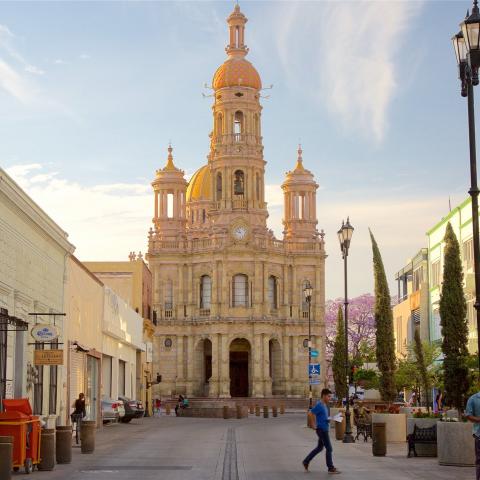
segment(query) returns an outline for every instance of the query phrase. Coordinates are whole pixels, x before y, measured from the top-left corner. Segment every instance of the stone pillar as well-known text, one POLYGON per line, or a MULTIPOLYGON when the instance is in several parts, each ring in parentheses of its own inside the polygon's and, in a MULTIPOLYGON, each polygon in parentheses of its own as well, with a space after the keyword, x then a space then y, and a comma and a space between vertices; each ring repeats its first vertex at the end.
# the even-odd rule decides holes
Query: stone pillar
POLYGON ((183 335, 179 335, 176 337, 177 349, 177 385, 178 387, 178 382, 182 382, 183 383, 185 379, 184 376, 184 339, 183 335))
POLYGON ((292 337, 292 394, 299 394, 298 387, 300 376, 300 365, 299 350, 299 346, 302 340, 303 336, 301 337, 296 335, 292 337))
POLYGON ((220 381, 219 396, 225 398, 230 398, 230 386, 229 357, 229 353, 228 336, 225 334, 220 334, 220 342, 221 346, 220 349, 221 354, 220 377, 220 381))
POLYGON ((269 306, 267 301, 268 283, 268 274, 267 263, 264 261, 263 263, 262 261, 263 279, 262 285, 263 313, 265 315, 269 315, 269 306))
POLYGON ((154 217, 157 218, 158 218, 158 193, 159 192, 155 191, 155 200, 154 213, 154 217))
POLYGON ((263 372, 264 392, 264 396, 268 397, 272 396, 272 379, 270 373, 270 366, 269 343, 269 334, 263 334, 263 372))
POLYGON ((192 265, 190 262, 188 265, 188 271, 187 276, 188 274, 186 285, 187 283, 187 301, 189 308, 189 312, 190 316, 194 316, 193 300, 193 296, 192 285, 193 281, 192 277, 193 277, 192 265))
POLYGON ((264 388, 262 380, 262 353, 261 334, 257 333, 258 334, 254 334, 254 342, 252 349, 253 370, 253 374, 252 397, 264 397, 264 388))
POLYGON ((187 391, 186 389, 187 396, 192 396, 194 393, 194 388, 196 383, 194 376, 194 347, 195 339, 194 335, 191 334, 187 336, 187 391))
POLYGON ((254 291, 253 295, 254 295, 253 301, 254 311, 257 315, 261 315, 262 295, 262 291, 261 287, 263 283, 263 280, 261 268, 261 263, 256 260, 254 267, 254 291))
POLYGON ((293 264, 292 267, 292 286, 291 284, 292 303, 293 317, 295 318, 299 318, 298 300, 299 298, 297 286, 297 281, 296 268, 297 268, 295 264, 293 264))
POLYGON ((219 394, 219 367, 220 363, 219 354, 219 334, 215 333, 211 335, 212 349, 212 375, 209 382, 209 397, 217 397, 219 394))
POLYGON ((287 396, 291 395, 291 365, 290 342, 290 337, 285 334, 283 338, 283 372, 285 383, 285 395, 287 396))

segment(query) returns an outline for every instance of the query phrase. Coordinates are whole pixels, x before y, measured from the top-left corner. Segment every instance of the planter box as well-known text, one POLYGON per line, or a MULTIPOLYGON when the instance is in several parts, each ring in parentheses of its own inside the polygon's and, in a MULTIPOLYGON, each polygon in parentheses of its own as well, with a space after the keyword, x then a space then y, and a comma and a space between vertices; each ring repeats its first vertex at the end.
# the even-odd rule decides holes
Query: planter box
POLYGON ((406 442, 406 415, 401 413, 397 414, 372 413, 372 423, 386 423, 386 439, 387 443, 402 443, 406 442))
MULTIPOLYGON (((429 418, 407 418, 407 435, 413 433, 414 427, 416 424, 418 428, 428 428, 432 427, 436 425, 439 419, 429 418)), ((416 444, 415 448, 418 456, 437 457, 437 445, 421 444, 416 444)))
POLYGON ((443 422, 437 421, 437 443, 438 461, 440 465, 471 466, 475 466, 475 448, 474 439, 472 435, 472 424, 461 422, 443 422))

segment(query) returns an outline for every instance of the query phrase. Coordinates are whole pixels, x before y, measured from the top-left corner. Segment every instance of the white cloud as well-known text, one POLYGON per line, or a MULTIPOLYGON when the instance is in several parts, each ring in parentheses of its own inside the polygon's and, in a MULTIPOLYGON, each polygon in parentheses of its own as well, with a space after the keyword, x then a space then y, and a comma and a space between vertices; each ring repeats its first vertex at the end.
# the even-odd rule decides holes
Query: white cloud
POLYGON ((52 62, 57 65, 66 65, 69 63, 59 58, 56 59, 52 62))
POLYGON ((35 93, 31 86, 21 75, 21 74, 0 58, 0 88, 17 99, 18 100, 23 103, 28 103, 33 100, 35 93))
POLYGON ((37 75, 44 75, 45 73, 45 71, 39 68, 32 65, 26 65, 25 67, 25 71, 37 75))
POLYGON ((86 60, 91 58, 91 56, 90 55, 86 53, 81 53, 83 54, 80 54, 79 58, 83 60, 86 60))
POLYGON ((284 3, 279 5, 278 10, 280 28, 276 29, 276 40, 278 53, 291 84, 298 86, 325 104, 331 113, 341 121, 346 130, 357 130, 370 137, 376 142, 381 142, 388 126, 388 111, 397 87, 395 80, 396 72, 397 53, 406 35, 408 26, 421 9, 421 2, 394 1, 356 1, 358 2, 284 3), (312 72, 309 76, 304 75, 307 64, 312 72))

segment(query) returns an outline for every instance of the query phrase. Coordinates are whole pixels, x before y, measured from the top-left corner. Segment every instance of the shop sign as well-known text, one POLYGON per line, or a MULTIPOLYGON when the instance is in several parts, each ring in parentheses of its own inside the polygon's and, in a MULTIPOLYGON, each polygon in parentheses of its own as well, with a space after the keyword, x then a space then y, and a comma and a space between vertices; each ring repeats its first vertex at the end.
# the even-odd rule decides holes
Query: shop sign
POLYGON ((34 365, 63 365, 63 350, 53 349, 49 350, 34 350, 34 365))
POLYGON ((31 331, 32 337, 38 342, 50 342, 56 340, 59 336, 59 331, 58 327, 54 325, 38 324, 33 327, 31 331))

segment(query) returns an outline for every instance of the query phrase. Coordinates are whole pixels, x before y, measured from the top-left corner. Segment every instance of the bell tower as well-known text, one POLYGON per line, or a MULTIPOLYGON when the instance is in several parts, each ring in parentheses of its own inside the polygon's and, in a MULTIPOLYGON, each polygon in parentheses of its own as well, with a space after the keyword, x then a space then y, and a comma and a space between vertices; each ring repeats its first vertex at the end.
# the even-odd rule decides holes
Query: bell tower
POLYGON ((214 102, 212 107, 213 115, 213 130, 211 136, 211 146, 208 158, 211 174, 213 205, 210 215, 218 226, 227 226, 240 216, 251 224, 260 236, 266 229, 266 219, 268 215, 265 201, 264 182, 265 162, 263 158, 263 149, 261 133, 261 118, 260 91, 262 87, 260 76, 252 64, 245 58, 249 51, 245 44, 245 26, 247 19, 237 4, 227 20, 229 31, 229 43, 225 49, 228 57, 224 63, 215 72, 212 83, 214 102))
POLYGON ((282 189, 284 193, 284 236, 285 240, 313 241, 319 234, 316 227, 317 223, 316 208, 316 192, 318 185, 315 181, 312 173, 303 166, 302 150, 299 144, 297 162, 294 170, 287 172, 285 181, 282 185, 282 189))
POLYGON ((152 220, 154 227, 155 238, 159 240, 177 240, 184 236, 186 223, 185 196, 187 183, 185 180, 183 171, 175 167, 173 161, 172 148, 169 144, 167 162, 164 168, 156 170, 156 176, 152 184, 154 191, 154 217, 152 220))

